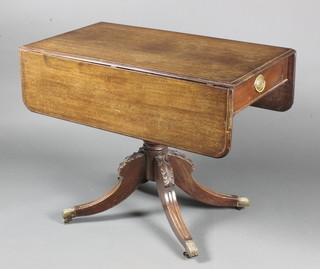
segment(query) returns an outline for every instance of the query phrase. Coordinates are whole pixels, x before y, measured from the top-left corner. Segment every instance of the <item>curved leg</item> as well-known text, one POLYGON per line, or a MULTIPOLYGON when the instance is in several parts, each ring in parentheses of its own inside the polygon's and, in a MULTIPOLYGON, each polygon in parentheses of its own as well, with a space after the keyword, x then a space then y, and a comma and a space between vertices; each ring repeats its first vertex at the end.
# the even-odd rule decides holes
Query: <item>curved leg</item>
POLYGON ((96 200, 64 210, 62 214, 65 223, 69 222, 75 217, 82 216, 91 215, 102 212, 113 207, 121 202, 127 198, 143 181, 145 177, 145 158, 144 154, 140 153, 135 153, 128 157, 120 164, 119 171, 119 182, 112 190, 96 200))
POLYGON ((190 234, 183 220, 176 198, 174 187, 174 178, 172 168, 169 163, 167 155, 159 155, 155 157, 154 168, 154 174, 160 199, 167 218, 176 236, 185 248, 184 256, 191 257, 198 256, 198 250, 194 243, 190 234))
POLYGON ((213 206, 226 207, 232 207, 241 208, 249 206, 249 200, 245 197, 239 197, 235 195, 224 194, 210 190, 199 183, 193 178, 192 174, 194 167, 191 161, 185 155, 180 153, 176 151, 169 151, 169 159, 174 171, 175 181, 176 185, 184 191, 194 198, 199 201, 213 206))

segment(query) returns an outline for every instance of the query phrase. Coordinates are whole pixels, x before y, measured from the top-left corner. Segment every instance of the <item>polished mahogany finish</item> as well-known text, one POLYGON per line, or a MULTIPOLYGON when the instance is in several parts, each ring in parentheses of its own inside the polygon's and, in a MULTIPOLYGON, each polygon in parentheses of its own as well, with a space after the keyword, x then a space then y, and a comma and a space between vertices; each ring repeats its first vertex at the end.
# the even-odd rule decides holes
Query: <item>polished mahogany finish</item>
POLYGON ((94 201, 81 205, 75 206, 75 216, 83 216, 90 215, 102 212, 115 206, 124 200, 133 193, 142 182, 144 181, 146 168, 145 157, 142 153, 137 153, 132 155, 130 161, 125 162, 119 174, 119 181, 117 185, 110 191, 106 194, 94 201))
POLYGON ((231 145, 233 115, 250 105, 281 111, 289 108, 293 103, 294 59, 295 51, 291 49, 164 31, 107 23, 98 23, 93 25, 20 47, 23 94, 25 103, 30 110, 47 115, 126 135, 213 157, 223 157, 229 152, 231 145), (264 75, 266 86, 262 92, 256 92, 253 81, 260 75, 264 75))
POLYGON ((178 204, 175 191, 175 184, 197 200, 213 206, 241 208, 250 205, 246 198, 216 192, 208 189, 201 185, 193 178, 192 173, 194 169, 192 161, 183 154, 177 151, 171 150, 166 146, 150 142, 145 142, 143 146, 139 151, 125 158, 119 167, 119 183, 109 192, 98 199, 85 204, 75 206, 63 212, 63 217, 66 224, 76 217, 91 215, 104 211, 116 205, 128 197, 138 186, 146 181, 155 181, 160 199, 165 213, 174 233, 185 249, 184 255, 188 257, 193 257, 198 255, 198 250, 186 225, 182 217, 178 204))
POLYGON ((250 105, 277 111, 285 111, 293 105, 295 62, 295 51, 291 49, 152 29, 107 23, 99 23, 20 47, 21 72, 24 103, 31 111, 145 140, 144 145, 139 151, 126 158, 119 166, 119 182, 111 191, 96 200, 63 210, 64 223, 70 222, 73 218, 95 214, 106 210, 125 200, 139 185, 148 181, 155 181, 163 208, 173 231, 185 250, 184 256, 193 257, 198 255, 198 250, 182 217, 176 197, 175 188, 177 186, 197 200, 212 206, 242 208, 249 205, 248 198, 216 192, 201 185, 192 175, 194 168, 192 161, 178 151, 168 150, 169 146, 217 158, 225 156, 230 150, 234 116, 250 105))

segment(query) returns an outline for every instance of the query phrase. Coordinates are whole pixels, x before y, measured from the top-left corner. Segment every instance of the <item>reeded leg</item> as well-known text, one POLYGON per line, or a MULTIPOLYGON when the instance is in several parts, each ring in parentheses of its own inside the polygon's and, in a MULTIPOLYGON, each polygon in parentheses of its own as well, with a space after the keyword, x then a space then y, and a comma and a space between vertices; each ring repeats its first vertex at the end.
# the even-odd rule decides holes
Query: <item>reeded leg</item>
POLYGON ((183 220, 176 198, 174 187, 174 180, 173 171, 171 165, 169 164, 167 155, 159 155, 155 157, 154 168, 154 172, 157 188, 162 205, 168 220, 174 233, 181 243, 185 248, 184 256, 191 257, 198 256, 198 250, 194 243, 190 234, 183 220))
POLYGON ((239 197, 235 195, 224 194, 210 190, 199 183, 193 178, 192 173, 194 171, 194 167, 192 161, 183 154, 176 151, 168 151, 169 159, 174 171, 175 181, 176 185, 184 191, 194 198, 199 201, 213 206, 242 208, 243 207, 249 206, 249 200, 244 197, 239 197))
POLYGON ((124 200, 144 181, 145 173, 145 158, 144 154, 140 153, 135 153, 128 157, 120 164, 119 171, 119 181, 117 185, 109 192, 98 199, 93 201, 64 210, 62 214, 65 223, 69 222, 75 217, 82 216, 91 215, 102 212, 113 207, 118 204, 124 200))

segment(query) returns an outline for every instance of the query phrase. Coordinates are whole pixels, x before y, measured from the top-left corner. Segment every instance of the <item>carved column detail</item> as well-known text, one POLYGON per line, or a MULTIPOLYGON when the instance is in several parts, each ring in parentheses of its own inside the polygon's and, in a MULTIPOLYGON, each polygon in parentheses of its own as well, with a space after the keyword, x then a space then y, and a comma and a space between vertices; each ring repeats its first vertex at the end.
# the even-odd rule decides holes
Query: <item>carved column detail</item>
POLYGON ((173 169, 170 163, 169 164, 168 156, 162 154, 155 156, 155 160, 157 163, 161 173, 164 185, 164 187, 169 187, 174 185, 174 178, 173 169))

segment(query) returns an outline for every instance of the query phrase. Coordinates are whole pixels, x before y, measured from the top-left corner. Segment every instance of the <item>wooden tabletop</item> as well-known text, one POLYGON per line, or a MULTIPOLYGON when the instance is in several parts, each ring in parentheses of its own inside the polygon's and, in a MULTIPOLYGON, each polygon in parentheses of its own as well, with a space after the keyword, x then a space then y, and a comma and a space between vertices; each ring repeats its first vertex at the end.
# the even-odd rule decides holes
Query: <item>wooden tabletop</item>
POLYGON ((269 46, 222 39, 108 23, 99 23, 20 47, 21 72, 24 103, 32 111, 109 131, 214 157, 223 157, 229 152, 231 144, 233 116, 250 105, 280 111, 284 111, 290 108, 293 102, 295 54, 292 49, 269 46))
POLYGON ((63 34, 27 45, 28 49, 41 50, 55 54, 68 56, 79 60, 120 67, 126 67, 136 70, 194 81, 232 88, 258 69, 262 69, 271 62, 292 53, 290 49, 209 37, 144 28, 101 22, 80 29, 63 34))

